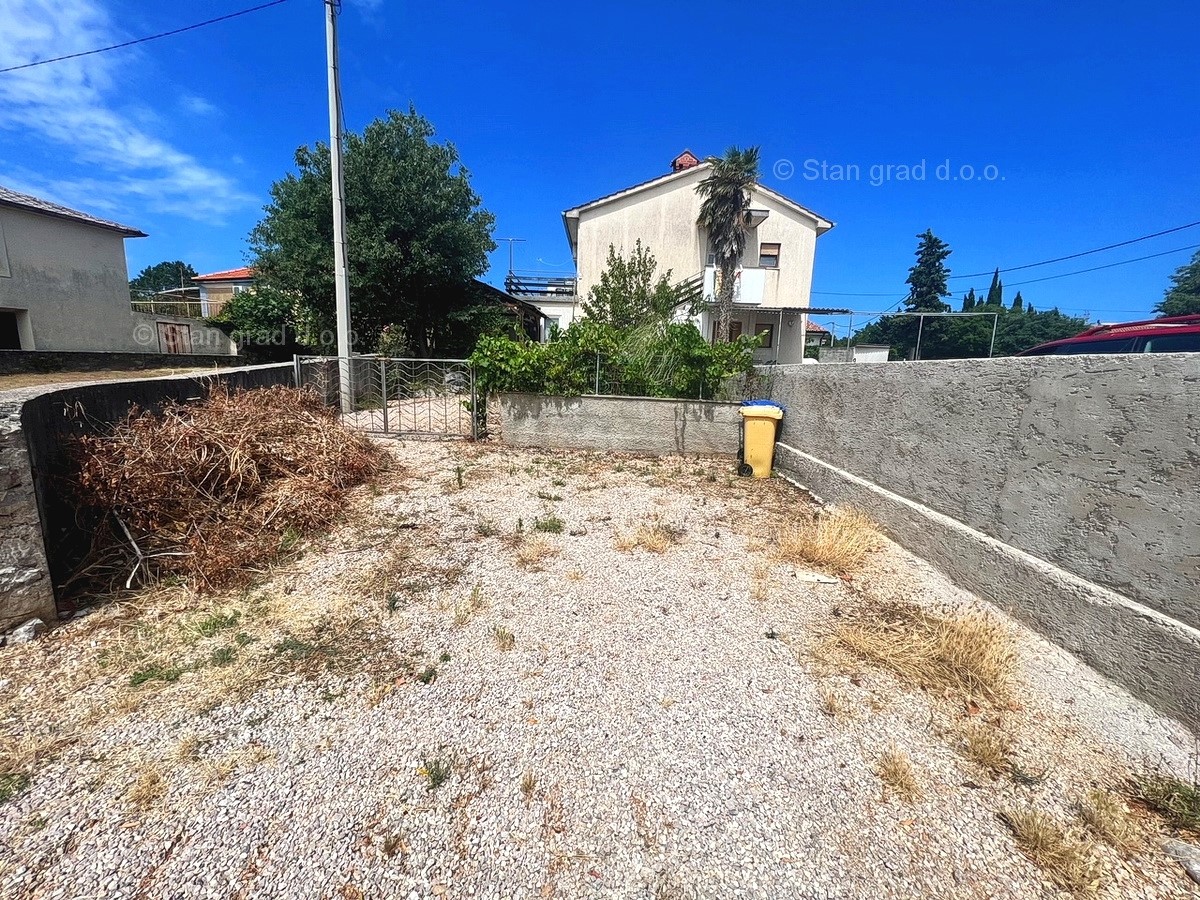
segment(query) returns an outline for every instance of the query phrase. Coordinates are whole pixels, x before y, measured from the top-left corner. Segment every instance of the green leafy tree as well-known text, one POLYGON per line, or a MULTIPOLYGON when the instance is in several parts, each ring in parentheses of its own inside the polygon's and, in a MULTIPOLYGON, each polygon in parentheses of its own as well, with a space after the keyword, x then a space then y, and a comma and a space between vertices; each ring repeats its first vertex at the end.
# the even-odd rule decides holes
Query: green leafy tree
POLYGON ((1161 316, 1173 316, 1193 314, 1200 314, 1200 251, 1197 251, 1188 264, 1180 266, 1171 277, 1171 285, 1166 291, 1163 298, 1153 309, 1161 316))
POLYGON ((143 268, 134 279, 130 280, 129 285, 132 299, 144 299, 165 290, 189 286, 192 280, 198 273, 191 265, 181 260, 165 261, 143 268))
POLYGON ((751 199, 750 190, 759 177, 759 148, 753 147, 744 150, 731 146, 723 157, 714 161, 710 172, 697 186, 697 192, 703 198, 698 223, 707 233, 709 251, 714 255, 719 276, 716 300, 717 324, 716 339, 722 342, 728 341, 736 273, 744 254, 748 230, 747 220, 751 199))
POLYGON ((670 319, 674 312, 686 299, 683 288, 671 284, 672 270, 655 278, 657 263, 651 251, 644 247, 639 239, 630 255, 626 258, 610 243, 606 267, 597 284, 592 287, 583 305, 583 311, 587 317, 613 326, 618 329, 627 329, 643 323, 648 319, 670 319))
POLYGON ((301 349, 296 344, 297 308, 297 297, 267 284, 257 283, 248 290, 235 294, 209 322, 225 331, 238 343, 240 351, 267 359, 286 360, 301 349))
MULTIPOLYGON (((471 284, 487 268, 487 253, 496 247, 491 237, 495 217, 483 209, 452 144, 435 142, 433 126, 411 107, 407 113, 393 111, 369 124, 361 134, 347 133, 344 158, 352 332, 356 352, 374 350, 385 325, 401 327, 415 353, 428 356, 446 352, 464 326, 464 310, 479 303, 471 284)), ((265 216, 249 235, 258 282, 296 297, 297 325, 305 342, 328 350, 333 344, 335 331, 330 156, 327 144, 297 149, 296 170, 272 185, 265 216)))

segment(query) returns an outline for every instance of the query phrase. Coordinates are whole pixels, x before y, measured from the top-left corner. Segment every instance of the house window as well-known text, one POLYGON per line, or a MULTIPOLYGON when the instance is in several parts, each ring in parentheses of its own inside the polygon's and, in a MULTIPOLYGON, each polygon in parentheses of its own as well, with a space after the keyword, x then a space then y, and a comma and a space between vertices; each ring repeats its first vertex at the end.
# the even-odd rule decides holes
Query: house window
POLYGON ((762 337, 761 347, 765 349, 773 346, 774 323, 768 323, 758 322, 755 327, 755 333, 762 337))
POLYGON ((243 293, 248 291, 251 288, 247 285, 232 285, 232 292, 234 295, 243 293))
MULTIPOLYGON (((729 324, 729 340, 732 341, 740 337, 742 333, 742 322, 735 320, 731 320, 729 324)), ((718 322, 714 320, 711 327, 711 343, 717 343, 717 336, 718 322)))
POLYGON ((760 243, 759 268, 779 268, 780 243, 760 243))

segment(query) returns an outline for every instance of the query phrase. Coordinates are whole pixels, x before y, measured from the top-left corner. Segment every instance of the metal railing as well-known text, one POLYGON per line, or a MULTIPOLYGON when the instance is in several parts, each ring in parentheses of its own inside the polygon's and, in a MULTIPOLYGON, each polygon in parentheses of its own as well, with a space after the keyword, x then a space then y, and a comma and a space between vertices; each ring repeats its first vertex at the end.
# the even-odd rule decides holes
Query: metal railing
POLYGON ((142 313, 168 315, 191 318, 205 318, 202 301, 158 300, 148 300, 131 300, 131 307, 133 311, 142 313))
POLYGON ((477 394, 475 372, 469 361, 460 359, 389 358, 375 356, 359 356, 348 359, 336 357, 295 357, 296 385, 315 390, 329 406, 341 409, 344 423, 371 433, 404 438, 478 439, 487 432, 483 406, 477 394))

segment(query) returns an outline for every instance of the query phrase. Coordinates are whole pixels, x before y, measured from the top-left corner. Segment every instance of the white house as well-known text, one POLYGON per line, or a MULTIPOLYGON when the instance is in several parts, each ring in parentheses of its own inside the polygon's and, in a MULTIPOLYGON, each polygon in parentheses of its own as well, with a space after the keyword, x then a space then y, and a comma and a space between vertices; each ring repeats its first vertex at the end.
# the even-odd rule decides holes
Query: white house
MULTIPOLYGON (((582 314, 582 302, 605 269, 609 246, 628 253, 638 240, 656 257, 660 273, 670 268, 673 281, 692 281, 708 299, 715 296, 716 267, 703 229, 697 224, 702 200, 696 188, 712 169, 713 160, 701 160, 686 150, 671 162, 671 172, 572 208, 562 214, 576 270, 576 279, 510 278, 510 292, 528 293, 544 314, 564 327, 582 314)), ((768 187, 756 183, 751 189, 750 227, 743 264, 736 275, 735 308, 731 323, 732 335, 765 333, 764 346, 756 355, 760 362, 799 363, 804 344, 820 342, 823 330, 811 332, 807 319, 817 238, 835 224, 768 187)), ((703 334, 714 337, 714 324, 707 312, 695 319, 703 334)))

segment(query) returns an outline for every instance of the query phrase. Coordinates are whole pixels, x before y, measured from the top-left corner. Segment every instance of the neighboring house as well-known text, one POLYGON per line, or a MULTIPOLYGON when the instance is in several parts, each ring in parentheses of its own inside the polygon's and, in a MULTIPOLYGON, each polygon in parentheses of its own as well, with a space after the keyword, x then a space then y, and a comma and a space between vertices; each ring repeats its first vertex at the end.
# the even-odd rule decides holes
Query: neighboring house
POLYGON ((135 341, 124 242, 126 238, 146 236, 142 231, 21 193, 0 186, 0 350, 140 350, 135 341))
POLYGON ((0 350, 147 352, 227 354, 235 351, 223 333, 186 318, 157 309, 142 311, 131 304, 124 239, 147 236, 142 231, 0 186, 0 350))
POLYGON ((245 291, 252 287, 254 279, 254 269, 250 267, 242 267, 194 277, 191 282, 199 287, 200 312, 202 317, 216 316, 234 295, 245 291))
MULTIPOLYGON (((672 161, 669 173, 564 211, 563 218, 577 274, 577 279, 513 277, 508 282, 510 293, 524 293, 563 328, 582 315, 582 303, 605 269, 610 245, 627 254, 638 240, 654 255, 661 274, 669 269, 675 282, 690 282, 710 300, 716 294, 716 265, 698 221, 702 199, 696 187, 711 171, 713 160, 702 161, 686 150, 672 161)), ((820 342, 821 331, 807 321, 817 237, 834 227, 832 222, 771 189, 757 183, 751 190, 748 238, 743 263, 737 274, 731 334, 765 333, 763 348, 755 355, 759 362, 800 362, 803 346, 820 342)), ((715 317, 706 312, 693 319, 704 335, 715 338, 715 317)))

